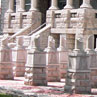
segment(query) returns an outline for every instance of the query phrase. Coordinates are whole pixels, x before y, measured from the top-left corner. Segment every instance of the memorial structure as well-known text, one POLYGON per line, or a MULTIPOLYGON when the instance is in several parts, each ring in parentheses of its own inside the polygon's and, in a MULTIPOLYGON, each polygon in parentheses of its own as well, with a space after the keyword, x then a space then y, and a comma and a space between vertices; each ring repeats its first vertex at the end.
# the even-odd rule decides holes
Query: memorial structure
MULTIPOLYGON (((10 56, 12 55, 10 68, 11 67, 12 70, 12 64, 14 69, 12 71, 10 75, 13 79, 13 75, 16 76, 25 76, 25 80, 24 83, 28 85, 47 85, 48 80, 49 81, 60 81, 62 77, 63 78, 66 78, 66 84, 64 90, 68 92, 85 93, 90 93, 92 87, 97 86, 97 61, 96 63, 97 55, 97 1, 95 0, 2 0, 1 3, 2 8, 1 13, 1 30, 0 30, 2 35, 0 37, 1 44, 3 44, 3 41, 7 41, 6 47, 12 49, 12 54, 9 49, 7 50, 10 56), (9 36, 6 39, 5 36, 9 36)), ((5 48, 5 44, 2 48, 3 49, 5 48)), ((4 68, 7 69, 7 66, 4 68)), ((0 63, 0 67, 2 66, 0 63)), ((2 75, 1 73, 0 76, 2 75)))

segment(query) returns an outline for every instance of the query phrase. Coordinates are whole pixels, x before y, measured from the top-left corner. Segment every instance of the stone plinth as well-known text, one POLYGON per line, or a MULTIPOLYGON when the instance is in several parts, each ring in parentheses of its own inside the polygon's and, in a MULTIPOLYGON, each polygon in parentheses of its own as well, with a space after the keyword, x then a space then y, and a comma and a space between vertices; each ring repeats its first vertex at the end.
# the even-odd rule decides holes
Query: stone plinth
POLYGON ((0 47, 0 79, 3 80, 10 80, 8 79, 13 80, 14 79, 13 75, 13 71, 12 58, 12 52, 10 48, 6 47, 0 47))
POLYGON ((40 52, 31 50, 29 50, 27 54, 27 60, 25 72, 25 82, 23 82, 27 85, 33 85, 37 86, 38 85, 43 86, 47 85, 47 81, 46 70, 46 54, 44 52, 40 52))
POLYGON ((27 56, 25 48, 21 48, 15 47, 14 49, 13 47, 12 56, 13 60, 11 61, 13 61, 13 65, 14 67, 13 68, 14 72, 14 76, 19 77, 23 77, 25 73, 25 68, 26 58, 27 56))
POLYGON ((55 82, 60 81, 61 78, 60 67, 58 56, 58 52, 47 52, 46 59, 47 57, 47 77, 48 81, 55 82))
POLYGON ((89 63, 87 62, 89 61, 88 58, 89 58, 87 54, 85 52, 79 51, 81 52, 75 51, 69 54, 69 64, 67 74, 66 81, 65 90, 66 92, 77 93, 91 93, 91 86, 90 75, 90 71, 88 67, 89 63))
POLYGON ((93 88, 97 88, 97 61, 96 63, 97 57, 96 59, 97 55, 96 52, 93 50, 89 49, 88 48, 87 53, 89 56, 89 67, 91 71, 91 84, 93 88))
POLYGON ((59 51, 59 62, 60 66, 61 78, 65 78, 66 76, 67 71, 68 59, 68 51, 59 51))

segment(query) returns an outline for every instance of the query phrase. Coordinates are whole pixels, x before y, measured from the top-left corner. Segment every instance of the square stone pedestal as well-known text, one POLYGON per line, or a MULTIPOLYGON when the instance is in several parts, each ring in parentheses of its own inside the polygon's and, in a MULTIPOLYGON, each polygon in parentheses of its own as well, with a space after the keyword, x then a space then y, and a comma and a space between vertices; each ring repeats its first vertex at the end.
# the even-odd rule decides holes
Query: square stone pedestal
POLYGON ((66 78, 67 69, 68 61, 68 51, 59 51, 59 62, 60 66, 61 78, 66 78))
POLYGON ((3 80, 13 80, 14 79, 13 72, 12 59, 12 53, 10 49, 11 48, 5 47, 0 47, 0 79, 3 80))
POLYGON ((91 50, 87 50, 87 52, 89 56, 89 65, 90 63, 89 67, 91 71, 91 77, 90 75, 91 80, 91 84, 92 88, 97 88, 97 55, 96 51, 89 49, 91 50))
POLYGON ((25 53, 27 53, 25 49, 23 48, 13 48, 12 55, 13 61, 13 65, 14 67, 13 68, 14 76, 19 77, 23 77, 25 73, 25 67, 27 54, 25 53))
POLYGON ((23 82, 27 85, 43 86, 47 85, 47 81, 46 68, 46 53, 37 51, 29 50, 27 54, 27 62, 25 68, 26 66, 25 73, 25 82, 23 82))
POLYGON ((67 73, 66 82, 65 88, 65 92, 74 93, 91 93, 91 85, 90 74, 89 65, 88 67, 89 63, 89 57, 85 52, 79 51, 81 52, 75 51, 74 52, 69 54, 69 64, 67 73))
POLYGON ((56 51, 52 52, 47 52, 46 56, 47 60, 47 80, 51 82, 59 82, 61 79, 61 73, 60 68, 59 59, 58 52, 54 52, 56 51))

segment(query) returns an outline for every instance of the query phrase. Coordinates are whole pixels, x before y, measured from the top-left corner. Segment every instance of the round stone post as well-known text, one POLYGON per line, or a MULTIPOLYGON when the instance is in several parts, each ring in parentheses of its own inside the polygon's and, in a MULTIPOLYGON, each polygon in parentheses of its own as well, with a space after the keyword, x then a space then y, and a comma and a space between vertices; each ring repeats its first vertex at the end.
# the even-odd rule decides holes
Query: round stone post
POLYGON ((73 0, 67 0, 66 3, 66 7, 65 5, 64 9, 72 9, 73 7, 73 0))
POLYGON ((37 0, 31 0, 31 7, 30 11, 37 11, 38 9, 37 8, 37 4, 38 4, 37 0))
POLYGON ((57 10, 58 8, 58 4, 57 0, 51 0, 51 8, 50 6, 49 10, 57 10))
POLYGON ((15 12, 14 11, 14 0, 9 0, 9 7, 7 11, 9 13, 15 12))
POLYGON ((83 4, 79 7, 82 8, 92 8, 91 3, 90 5, 90 0, 83 0, 83 4))
POLYGON ((20 12, 24 12, 25 10, 25 0, 20 0, 20 7, 18 11, 20 12))

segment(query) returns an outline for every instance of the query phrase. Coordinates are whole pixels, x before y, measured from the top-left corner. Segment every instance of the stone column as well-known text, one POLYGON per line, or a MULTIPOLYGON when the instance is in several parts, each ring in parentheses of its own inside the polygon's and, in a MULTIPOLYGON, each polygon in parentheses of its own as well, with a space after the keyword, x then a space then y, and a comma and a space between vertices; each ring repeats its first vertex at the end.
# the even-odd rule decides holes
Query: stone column
POLYGON ((67 67, 68 61, 68 50, 66 48, 66 34, 60 34, 60 44, 58 50, 57 48, 58 53, 59 61, 61 76, 61 78, 65 78, 66 76, 67 67))
POLYGON ((53 82, 55 82, 60 81, 61 77, 60 74, 60 67, 58 57, 58 53, 55 49, 55 40, 53 36, 49 36, 48 39, 48 46, 45 50, 46 54, 46 58, 47 72, 47 77, 48 81, 53 82))
POLYGON ((82 8, 92 8, 92 6, 90 4, 90 0, 83 0, 83 4, 79 7, 82 8))
POLYGON ((36 45, 36 38, 35 40, 32 36, 31 43, 32 47, 30 46, 28 51, 27 52, 27 62, 25 66, 26 66, 25 73, 25 79, 24 83, 27 85, 36 85, 34 86, 41 85, 47 85, 47 81, 46 77, 47 79, 46 74, 46 53, 44 52, 38 51, 36 45))
POLYGON ((31 7, 30 11, 37 11, 38 10, 37 7, 38 1, 36 0, 31 0, 31 7))
POLYGON ((64 8, 65 9, 72 9, 73 7, 73 0, 67 0, 66 5, 64 8))
POLYGON ((91 91, 91 87, 90 72, 91 72, 88 66, 89 65, 89 61, 88 56, 85 52, 80 51, 80 53, 78 52, 79 53, 74 52, 70 53, 69 56, 69 61, 67 73, 65 88, 65 92, 66 91, 70 93, 90 93, 91 91))
POLYGON ((16 46, 11 50, 13 50, 12 53, 13 58, 12 56, 13 60, 12 59, 13 63, 14 69, 13 67, 14 72, 14 76, 21 77, 23 77, 25 72, 25 68, 26 58, 26 51, 23 45, 23 36, 19 36, 17 37, 16 38, 16 46))
POLYGON ((15 12, 14 11, 14 0, 9 0, 9 7, 7 11, 9 13, 15 12))
POLYGON ((9 38, 5 36, 5 38, 4 36, 1 40, 0 49, 0 80, 3 80, 1 79, 6 80, 10 80, 14 79, 13 73, 13 69, 11 68, 13 68, 12 61, 12 52, 8 45, 8 40, 9 38))
POLYGON ((24 12, 25 10, 25 0, 20 0, 20 7, 18 11, 20 12, 24 12))
POLYGON ((57 2, 58 4, 57 0, 51 0, 51 7, 48 9, 53 10, 57 10, 58 9, 58 5, 57 2))

